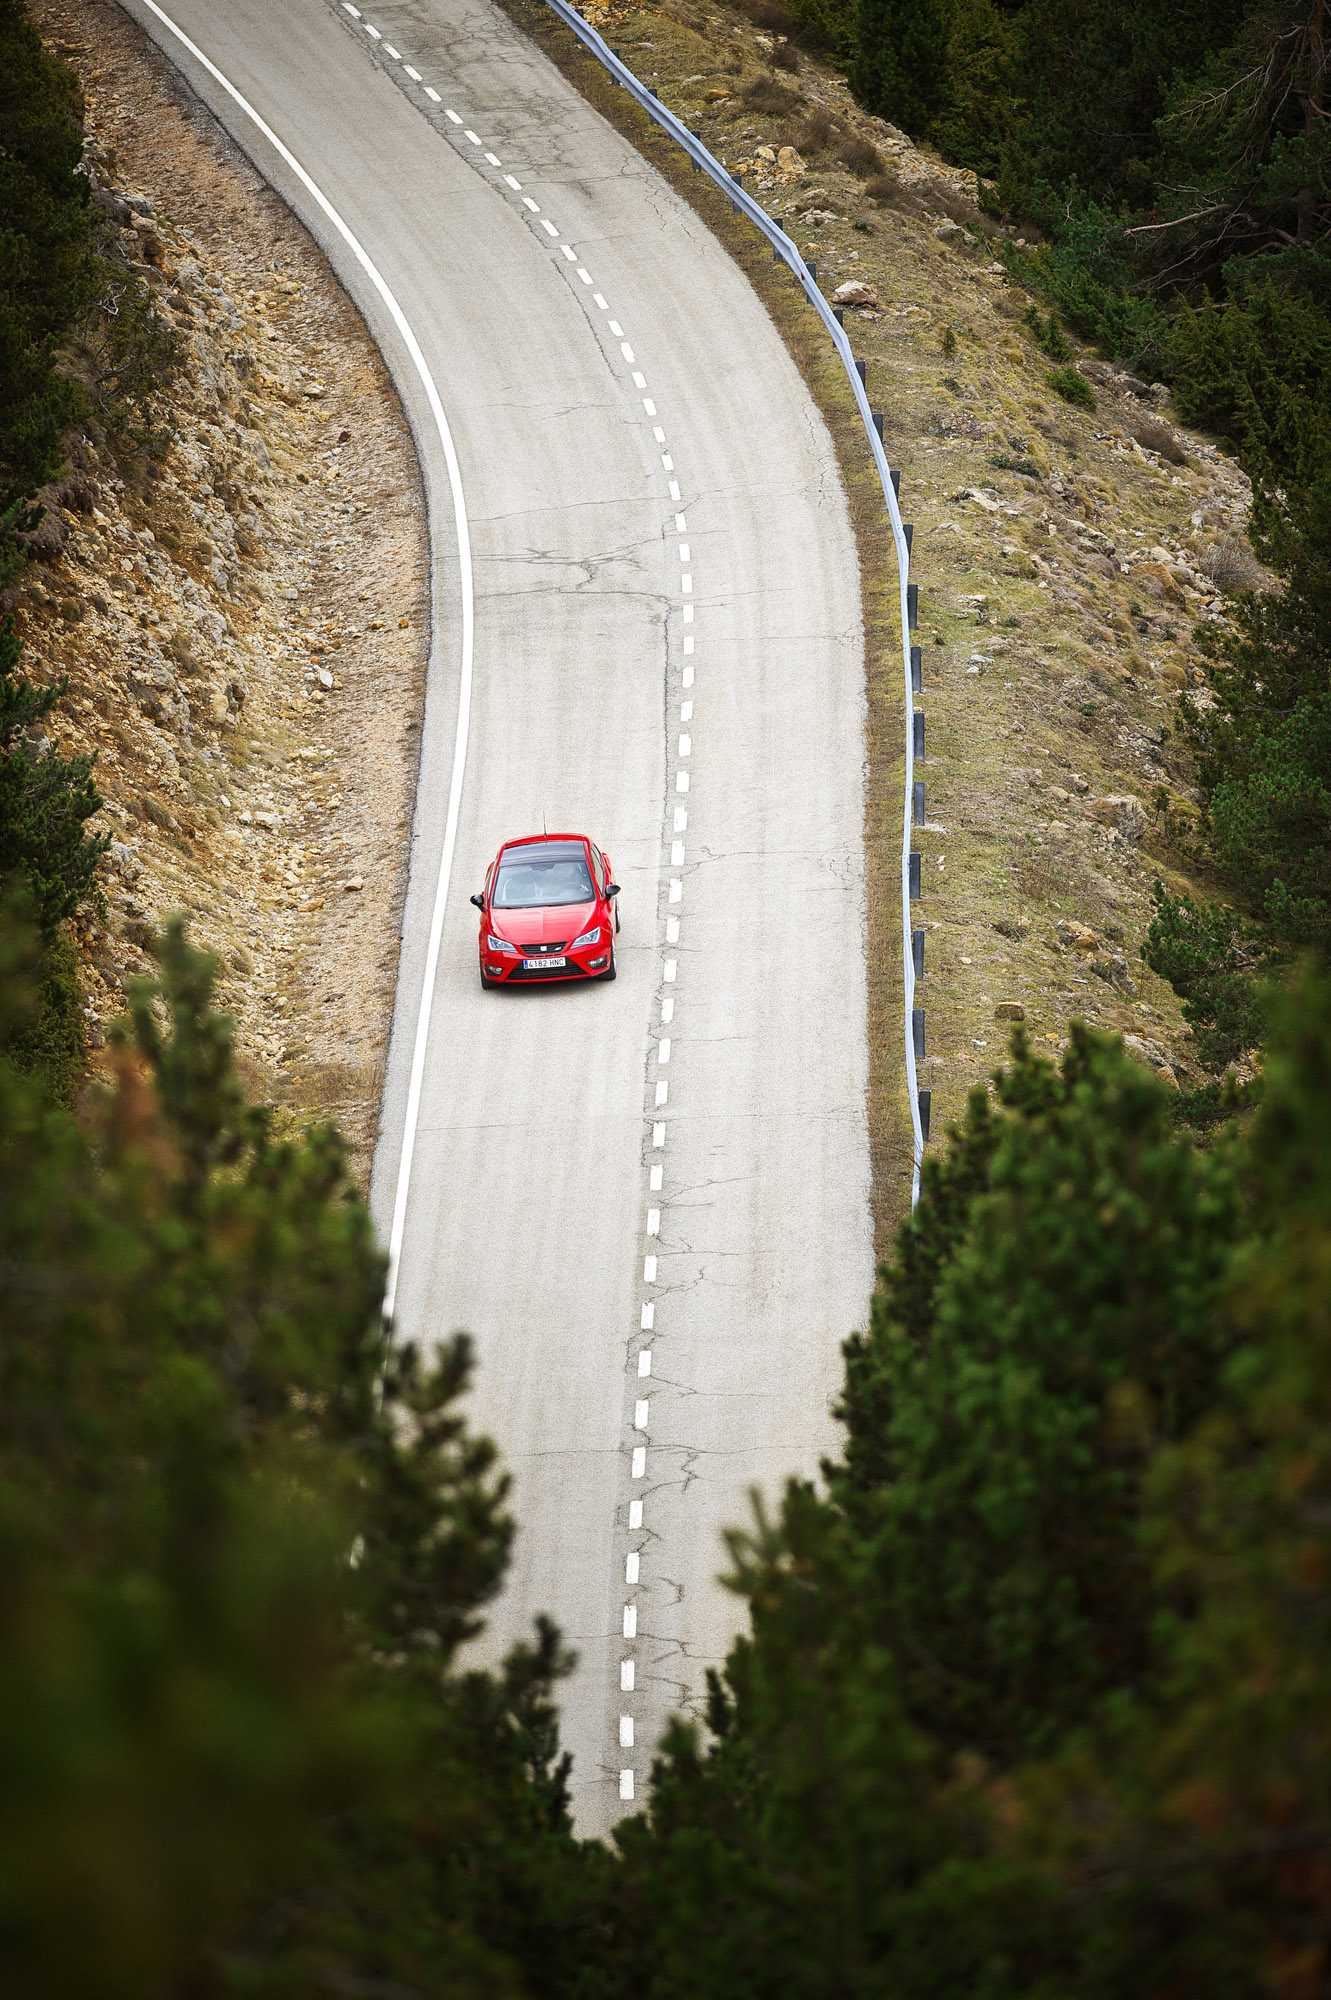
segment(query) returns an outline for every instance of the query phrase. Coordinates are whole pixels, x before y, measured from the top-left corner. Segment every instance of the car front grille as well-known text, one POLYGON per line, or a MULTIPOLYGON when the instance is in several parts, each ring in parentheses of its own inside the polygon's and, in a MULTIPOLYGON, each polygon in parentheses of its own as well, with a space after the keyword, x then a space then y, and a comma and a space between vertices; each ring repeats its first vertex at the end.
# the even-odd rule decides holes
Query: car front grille
POLYGON ((524 956, 549 956, 563 954, 567 948, 565 943, 556 943, 550 942, 521 947, 524 956))

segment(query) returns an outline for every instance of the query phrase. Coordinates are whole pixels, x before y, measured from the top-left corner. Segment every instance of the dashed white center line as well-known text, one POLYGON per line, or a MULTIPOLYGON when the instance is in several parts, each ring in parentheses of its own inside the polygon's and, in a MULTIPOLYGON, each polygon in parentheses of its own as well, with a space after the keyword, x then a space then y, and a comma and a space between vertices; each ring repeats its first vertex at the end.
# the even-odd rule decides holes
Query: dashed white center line
POLYGON ((362 19, 360 11, 357 7, 351 4, 351 0, 342 0, 343 6, 352 18, 358 20, 362 19))
MULTIPOLYGON (((580 282, 592 289, 594 281, 587 267, 577 263, 577 253, 531 197, 493 151, 484 151, 484 159, 503 179, 550 238, 558 242, 562 258, 575 267, 580 282)), ((406 73, 434 105, 442 104, 442 98, 361 13, 351 0, 343 0, 344 8, 406 73)), ((646 391, 646 375, 637 368, 635 352, 618 319, 607 321, 637 391, 646 391)), ((663 427, 654 422, 652 432, 668 482, 670 502, 678 507, 682 496, 663 427)), ((681 596, 692 593, 691 554, 687 541, 679 544, 681 596)), ((458 111, 444 106, 445 116, 473 146, 484 148, 480 135, 465 125, 458 111)), ((635 1747, 636 1727, 632 1715, 619 1716, 619 1745, 626 1751, 635 1747)), ((630 1472, 634 1482, 646 1478, 646 1446, 632 1446, 630 1472)), ((635 1774, 630 1767, 619 1771, 619 1797, 628 1802, 635 1797, 635 1774)), ((635 1690, 636 1668, 632 1658, 620 1663, 620 1689, 629 1694, 635 1690)), ((640 1554, 630 1550, 625 1557, 625 1583, 636 1586, 640 1579, 640 1554)), ((637 1607, 627 1603, 623 1610, 623 1637, 628 1641, 637 1637, 637 1607)), ((633 1428, 647 1430, 650 1403, 640 1396, 634 1403, 633 1428)), ((650 1250, 643 1257, 643 1284, 656 1285, 658 1256, 650 1250)), ((636 1499, 629 1502, 629 1528, 635 1532, 643 1527, 644 1501, 636 1499)), ((652 1206, 646 1210, 646 1236, 659 1239, 661 1210, 652 1206)), ((659 1119, 651 1125, 651 1146, 658 1152, 665 1150, 666 1124, 659 1119)), ((674 993, 664 994, 660 1006, 660 1027, 670 1026, 674 1012, 674 993)), ((654 1331, 655 1301, 650 1299, 641 1304, 641 1331, 654 1331)), ((670 1036, 660 1035, 657 1044, 658 1068, 670 1064, 672 1046, 670 1036)), ((639 1350, 637 1374, 644 1381, 652 1375, 651 1347, 639 1350)), ((671 914, 664 919, 666 944, 679 943, 680 919, 671 914)), ((669 877, 666 896, 671 906, 682 902, 682 877, 669 877)), ((659 1111, 669 1103, 669 1083, 661 1076, 655 1083, 655 1102, 659 1111)), ((670 851, 671 868, 682 869, 686 853, 682 839, 673 840, 670 851)), ((663 1186, 663 1167, 658 1164, 649 1169, 649 1191, 658 1196, 663 1186)), ((675 985, 679 961, 667 957, 662 966, 663 983, 675 985)), ((680 804, 673 811, 673 832, 682 834, 687 826, 687 810, 680 804)), ((678 759, 682 762, 691 756, 691 736, 682 732, 678 738, 678 759)), ((674 787, 679 795, 689 792, 689 771, 678 768, 674 787)), ((657 418, 656 404, 643 392, 640 403, 648 419, 657 418)), ((686 515, 678 511, 674 516, 675 533, 682 537, 687 531, 686 515)), ((609 303, 600 291, 592 293, 597 310, 609 314, 609 303)), ((693 703, 685 700, 680 707, 680 722, 692 721, 693 703)), ((693 633, 685 631, 681 645, 685 657, 693 654, 693 633)), ((693 605, 686 601, 681 616, 686 628, 693 622, 693 605)), ((683 687, 692 687, 694 671, 691 665, 683 667, 683 687)))

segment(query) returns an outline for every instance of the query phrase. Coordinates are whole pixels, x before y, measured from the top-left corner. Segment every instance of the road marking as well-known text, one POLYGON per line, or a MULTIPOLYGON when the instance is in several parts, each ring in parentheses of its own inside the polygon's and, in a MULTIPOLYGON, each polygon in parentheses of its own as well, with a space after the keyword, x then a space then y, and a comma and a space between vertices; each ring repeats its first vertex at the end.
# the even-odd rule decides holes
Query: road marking
POLYGON ((502 163, 500 159, 491 152, 486 152, 484 156, 488 163, 497 169, 502 167, 502 163))
MULTIPOLYGON (((646 1449, 642 1446, 633 1448, 631 1468, 631 1477, 636 1480, 645 1477, 646 1461, 646 1449)), ((626 1633, 625 1637, 633 1637, 634 1633, 626 1633)))
POLYGON ((621 1801, 634 1801, 634 1772, 630 1769, 621 1769, 619 1776, 619 1796, 621 1801))
POLYGON ((660 1192, 663 1181, 663 1167, 655 1164, 650 1171, 650 1179, 649 1184, 651 1192, 660 1192))
POLYGON ((631 1660, 623 1660, 620 1666, 620 1682, 621 1690, 627 1692, 634 1692, 635 1680, 635 1663, 631 1660))
POLYGON ((516 192, 521 192, 521 184, 515 177, 507 173, 504 177, 507 184, 516 192))
POLYGON ((447 109, 445 114, 448 119, 453 123, 460 126, 463 122, 461 116, 451 109, 447 109))
POLYGON ((647 1430, 649 1423, 649 1402, 645 1399, 640 1399, 635 1402, 634 1417, 634 1428, 638 1430, 647 1430))
POLYGON ((640 1325, 640 1330, 649 1331, 653 1329, 654 1323, 654 1302, 645 1302, 641 1308, 640 1325))
POLYGON ((531 197, 523 195, 523 205, 533 214, 540 214, 539 206, 531 197))
POLYGON ((685 573, 681 578, 681 592, 688 595, 692 592, 693 582, 691 574, 685 573))
POLYGON ((650 399, 645 397, 642 399, 644 411, 650 416, 654 416, 657 413, 655 403, 650 399))
POLYGON ((653 1255, 649 1254, 644 1257, 644 1265, 643 1278, 645 1283, 654 1283, 657 1275, 657 1258, 653 1255))
MULTIPOLYGON (((682 701, 680 711, 680 721, 685 722, 691 721, 693 713, 693 701, 682 701)), ((682 844, 679 851, 682 862, 682 844)))
POLYGON ((675 502, 679 501, 681 497, 680 489, 677 482, 672 480, 669 485, 669 492, 671 500, 675 502))
POLYGON ((482 144, 480 137, 468 128, 464 128, 464 136, 472 143, 478 146, 482 144))
POLYGON ((665 1133, 666 1129, 664 1123, 657 1122, 653 1124, 652 1133, 652 1144, 654 1148, 663 1148, 665 1144, 665 1133))
POLYGON ((672 878, 669 885, 669 903, 674 904, 680 902, 682 898, 682 882, 677 878, 672 878))
POLYGON ((661 1024, 668 1024, 673 1020, 674 1004, 674 999, 673 995, 666 995, 661 1002, 661 1024))
POLYGON ((572 262, 576 261, 576 253, 568 243, 564 243, 560 245, 561 251, 568 261, 572 262))
POLYGON ((295 174, 347 246, 386 306, 421 383, 443 448, 452 501, 458 561, 461 616, 458 706, 453 761, 413 1052, 391 1230, 383 1311, 386 1322, 392 1320, 441 939, 454 855, 466 763, 473 675, 474 607, 469 523, 457 454, 440 395, 416 335, 391 289, 354 233, 301 163, 254 107, 155 0, 143 0, 147 8, 227 94, 295 174))
POLYGON ((648 1236, 658 1236, 660 1231, 660 1210, 652 1208, 647 1211, 646 1232, 648 1236))
POLYGON ((685 624, 693 623, 694 613, 694 607, 690 604, 685 604, 682 608, 682 619, 685 624))
POLYGON ((341 0, 346 11, 355 19, 360 20, 362 17, 359 9, 354 6, 350 0, 341 0))
POLYGON ((658 445, 664 446, 666 441, 664 430, 657 425, 653 430, 653 436, 658 445))
POLYGON ((674 471, 673 458, 668 454, 663 454, 661 463, 664 469, 668 472, 674 471))
POLYGON ((625 1581, 629 1584, 637 1584, 639 1580, 639 1570, 640 1558, 638 1552, 631 1552, 626 1556, 625 1571, 625 1581))
POLYGON ((375 27, 367 23, 365 25, 367 34, 371 36, 376 41, 381 41, 382 37, 381 32, 375 27))
POLYGON ((664 979, 668 982, 674 982, 677 975, 677 961, 672 959, 666 961, 664 967, 664 979))
POLYGON ((425 86, 425 94, 433 103, 438 104, 442 102, 440 94, 430 86, 425 86))
POLYGON ((609 311, 608 303, 600 293, 594 293, 594 302, 601 311, 609 311))
MULTIPOLYGON (((692 686, 694 681, 694 670, 692 666, 686 666, 683 670, 682 685, 687 688, 692 686)), ((694 640, 692 635, 685 635, 683 642, 683 652, 686 657, 692 655, 694 648, 694 640)))
POLYGON ((669 1086, 667 1080, 661 1080, 656 1083, 655 1102, 658 1107, 664 1106, 668 1101, 669 1086))
POLYGON ((419 84, 422 80, 421 74, 410 65, 404 64, 404 68, 405 74, 415 82, 419 84))
POLYGON ((631 1500, 629 1507, 629 1527, 634 1530, 639 1529, 643 1526, 643 1500, 631 1500))
POLYGON ((579 266, 577 272, 578 278, 586 285, 590 287, 593 283, 592 277, 585 267, 579 266))
POLYGON ((548 219, 542 220, 542 227, 552 238, 557 237, 559 233, 557 227, 548 219))
MULTIPOLYGON (((636 1637, 637 1625, 637 1610, 635 1605, 627 1605, 623 1608, 622 1621, 622 1631, 624 1639, 632 1639, 636 1637)), ((639 1455, 635 1451, 635 1458, 639 1455)))
POLYGON ((619 1738, 621 1747, 632 1748, 634 1744, 634 1726, 633 1717, 625 1715, 620 1717, 619 1726, 620 1733, 619 1738))
MULTIPOLYGON (((621 343, 621 352, 625 361, 631 365, 635 362, 634 352, 630 344, 626 341, 621 343)), ((612 332, 620 331, 612 324, 612 332)))
POLYGON ((650 1349, 643 1349, 640 1353, 638 1359, 638 1373, 640 1378, 648 1378, 651 1374, 651 1367, 652 1353, 650 1349))
POLYGON ((682 513, 676 513, 675 518, 675 528, 677 533, 683 535, 686 531, 686 516, 682 513))
MULTIPOLYGON (((609 323, 609 329, 616 338, 622 338, 623 334, 623 328, 617 321, 612 319, 609 323)), ((631 359, 631 355, 625 357, 631 359)))
POLYGON ((390 58, 396 61, 402 61, 400 52, 385 41, 383 47, 390 58))
POLYGON ((688 758, 691 754, 691 736, 685 733, 681 733, 678 740, 678 753, 681 758, 688 758))
POLYGON ((673 944, 678 942, 680 931, 680 925, 678 917, 668 917, 666 924, 666 939, 667 943, 673 944))
POLYGON ((645 375, 640 372, 635 371, 632 376, 633 383, 639 390, 646 389, 646 380, 645 375))

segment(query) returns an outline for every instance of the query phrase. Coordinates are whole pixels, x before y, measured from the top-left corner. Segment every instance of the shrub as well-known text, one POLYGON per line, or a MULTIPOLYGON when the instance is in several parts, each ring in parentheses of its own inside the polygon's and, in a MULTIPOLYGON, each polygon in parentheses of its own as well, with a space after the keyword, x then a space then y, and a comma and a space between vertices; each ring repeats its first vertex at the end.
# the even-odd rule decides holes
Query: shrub
POLYGON ((1077 407, 1092 410, 1096 409, 1096 399, 1089 383, 1074 367, 1064 367, 1051 371, 1047 379, 1049 387, 1066 402, 1077 407))
POLYGON ((1266 955, 1250 924, 1232 909, 1218 903, 1200 904, 1188 896, 1173 897, 1157 878, 1153 890, 1154 914, 1141 949, 1141 958, 1173 987, 1183 1001, 1183 1016, 1193 1030, 1202 1068, 1217 1072, 1262 1042, 1266 1013, 1257 979, 1266 955))

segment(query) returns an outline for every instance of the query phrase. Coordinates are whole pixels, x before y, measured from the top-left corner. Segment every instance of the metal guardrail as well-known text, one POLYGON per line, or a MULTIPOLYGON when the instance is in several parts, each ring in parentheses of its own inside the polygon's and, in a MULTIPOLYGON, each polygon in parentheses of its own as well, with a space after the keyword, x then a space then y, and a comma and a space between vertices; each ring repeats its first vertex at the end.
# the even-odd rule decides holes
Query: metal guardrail
POLYGON ((923 717, 915 713, 914 694, 920 688, 921 654, 910 638, 916 623, 916 592, 909 580, 911 533, 901 518, 897 488, 869 400, 863 374, 842 324, 819 290, 814 273, 794 243, 692 131, 647 88, 567 0, 545 1, 612 76, 688 155, 696 168, 707 174, 770 243, 776 260, 788 265, 825 326, 843 365, 863 423, 891 522, 898 569, 906 720, 901 885, 904 1003, 904 1051, 913 1133, 912 1207, 918 1199, 923 1148, 928 1129, 930 1093, 919 1089, 917 1059, 924 1054, 924 1013, 915 1007, 915 984, 923 972, 924 931, 912 933, 911 902, 922 891, 919 857, 912 855, 912 826, 924 820, 924 785, 915 781, 915 757, 923 755, 923 717))

